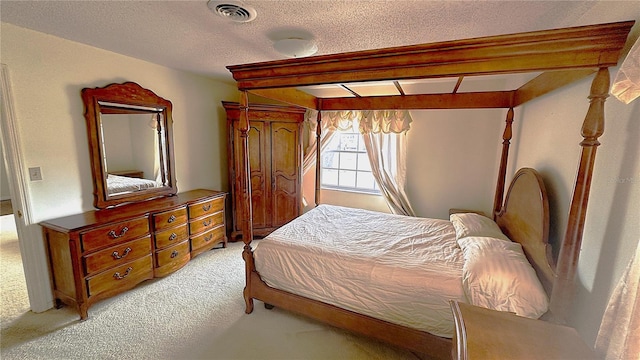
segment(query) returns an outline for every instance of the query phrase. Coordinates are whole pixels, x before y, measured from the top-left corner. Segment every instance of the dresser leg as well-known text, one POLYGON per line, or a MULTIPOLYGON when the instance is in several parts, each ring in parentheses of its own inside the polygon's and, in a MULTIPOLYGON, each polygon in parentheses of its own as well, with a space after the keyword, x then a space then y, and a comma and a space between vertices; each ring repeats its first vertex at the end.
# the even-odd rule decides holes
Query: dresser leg
POLYGON ((79 305, 80 320, 83 321, 87 319, 88 317, 88 306, 84 305, 79 305))

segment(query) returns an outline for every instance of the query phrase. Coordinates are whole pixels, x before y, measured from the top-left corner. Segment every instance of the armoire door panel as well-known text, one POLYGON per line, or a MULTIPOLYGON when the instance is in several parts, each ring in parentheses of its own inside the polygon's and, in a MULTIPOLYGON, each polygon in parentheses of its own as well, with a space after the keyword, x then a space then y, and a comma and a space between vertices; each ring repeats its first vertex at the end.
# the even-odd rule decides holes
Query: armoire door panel
POLYGON ((252 201, 253 227, 260 227, 267 226, 270 222, 267 217, 267 210, 268 208, 265 182, 263 174, 256 175, 252 175, 251 179, 252 193, 252 201))
POLYGON ((274 187, 278 192, 288 196, 296 196, 297 194, 298 186, 297 182, 297 178, 289 178, 285 176, 274 174, 274 183, 275 181, 274 187))
POLYGON ((270 225, 268 214, 269 185, 268 152, 268 136, 267 123, 259 121, 250 121, 249 140, 249 152, 250 168, 251 174, 250 179, 252 194, 252 201, 253 227, 264 227, 270 225))
POLYGON ((301 160, 299 154, 300 139, 299 124, 288 122, 272 122, 271 127, 272 149, 271 155, 272 179, 273 185, 272 208, 271 206, 273 226, 280 226, 288 222, 299 214, 298 194, 301 190, 299 177, 301 160))
POLYGON ((291 177, 296 176, 300 170, 299 157, 294 155, 298 153, 299 139, 298 124, 294 123, 272 123, 271 129, 272 147, 271 156, 272 173, 278 172, 286 174, 291 177))
POLYGON ((282 226, 294 218, 299 214, 299 206, 297 195, 299 188, 298 183, 296 178, 290 179, 284 176, 278 176, 276 173, 273 199, 272 216, 273 226, 282 226))

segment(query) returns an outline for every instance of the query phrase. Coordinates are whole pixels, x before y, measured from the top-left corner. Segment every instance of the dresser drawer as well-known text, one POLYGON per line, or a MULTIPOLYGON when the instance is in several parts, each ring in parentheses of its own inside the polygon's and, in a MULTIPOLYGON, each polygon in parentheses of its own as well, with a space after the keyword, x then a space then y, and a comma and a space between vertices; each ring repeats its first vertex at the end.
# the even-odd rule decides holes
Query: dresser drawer
POLYGON ((224 224, 224 212, 219 212, 212 215, 192 221, 189 224, 191 234, 198 234, 205 231, 213 228, 219 225, 224 224))
POLYGON ((108 248, 91 254, 87 256, 83 257, 85 268, 85 273, 90 274, 102 271, 115 266, 131 261, 152 253, 151 240, 150 236, 145 237, 108 248))
POLYGON ((156 267, 162 267, 174 262, 181 260, 183 257, 188 256, 190 257, 189 246, 189 241, 184 241, 181 243, 166 249, 157 251, 156 254, 156 267))
POLYGON ((159 277, 168 275, 180 269, 190 261, 191 257, 189 246, 189 241, 187 239, 181 243, 163 250, 157 251, 155 255, 156 266, 154 269, 154 276, 159 277))
POLYGON ((152 216, 155 231, 163 230, 172 227, 182 224, 186 223, 188 218, 187 215, 187 210, 185 206, 181 208, 172 210, 154 214, 152 216))
POLYGON ((200 202, 189 205, 189 215, 191 219, 192 219, 211 214, 224 210, 225 201, 225 197, 223 196, 221 197, 215 198, 200 202))
POLYGON ((94 296, 109 291, 118 292, 118 290, 125 290, 132 287, 136 284, 140 282, 153 277, 153 267, 151 253, 149 255, 139 259, 108 270, 91 277, 87 278, 87 288, 89 296, 94 296))
POLYGON ((82 247, 83 251, 90 251, 124 242, 138 238, 149 234, 149 225, 147 217, 142 217, 105 226, 93 229, 85 232, 80 235, 82 247))
POLYGON ((217 227, 206 232, 191 238, 191 247, 192 251, 209 246, 213 246, 223 240, 225 236, 225 227, 221 225, 217 227))
POLYGON ((188 227, 186 223, 181 226, 159 232, 154 235, 155 241, 156 249, 160 249, 165 248, 169 246, 174 245, 188 238, 188 227))

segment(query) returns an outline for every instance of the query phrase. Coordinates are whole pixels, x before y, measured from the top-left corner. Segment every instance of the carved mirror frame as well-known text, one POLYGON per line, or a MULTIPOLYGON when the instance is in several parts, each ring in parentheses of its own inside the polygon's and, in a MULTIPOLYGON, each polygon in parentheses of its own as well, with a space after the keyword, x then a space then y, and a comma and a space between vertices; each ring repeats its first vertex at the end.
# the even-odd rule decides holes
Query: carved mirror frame
POLYGON ((93 179, 94 199, 94 206, 99 209, 111 207, 127 203, 143 201, 158 197, 173 195, 177 193, 177 189, 175 177, 175 161, 173 149, 172 118, 172 102, 163 98, 133 82, 127 82, 120 84, 111 84, 101 88, 86 88, 82 90, 81 94, 85 107, 85 117, 87 125, 89 149, 93 179), (107 168, 104 141, 105 135, 103 129, 103 114, 148 114, 156 117, 156 132, 160 165, 161 186, 141 190, 109 194, 107 187, 107 168))

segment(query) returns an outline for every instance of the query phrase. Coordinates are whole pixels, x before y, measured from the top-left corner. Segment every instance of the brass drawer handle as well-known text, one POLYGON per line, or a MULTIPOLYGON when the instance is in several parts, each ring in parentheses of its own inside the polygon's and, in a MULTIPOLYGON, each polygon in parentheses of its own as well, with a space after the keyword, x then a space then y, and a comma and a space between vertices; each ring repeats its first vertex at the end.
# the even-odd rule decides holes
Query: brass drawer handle
POLYGON ((132 267, 128 267, 123 275, 121 275, 119 274, 121 273, 117 272, 112 276, 117 280, 121 280, 128 276, 133 269, 132 267))
POLYGON ((207 219, 209 220, 203 221, 202 225, 203 223, 203 227, 204 225, 205 227, 211 225, 212 223, 212 219, 207 219))
POLYGON ((132 250, 130 247, 127 247, 124 251, 122 255, 119 255, 118 251, 114 251, 112 254, 112 257, 116 260, 122 259, 123 258, 127 256, 132 250))
POLYGON ((174 250, 171 254, 172 255, 169 257, 174 258, 177 256, 178 256, 179 252, 176 250, 174 250))
POLYGON ((176 216, 175 215, 171 215, 168 219, 167 222, 170 223, 174 222, 176 220, 176 216))
POLYGON ((208 211, 210 210, 212 206, 211 203, 209 203, 207 204, 202 206, 203 211, 208 211))
POLYGON ((208 235, 204 238, 205 243, 206 242, 210 241, 213 238, 213 234, 210 234, 208 235))
POLYGON ((117 233, 113 230, 109 231, 108 234, 112 239, 116 239, 121 237, 124 236, 129 229, 129 228, 125 226, 125 227, 121 229, 120 234, 115 234, 117 233))
POLYGON ((178 236, 176 233, 172 233, 169 237, 169 241, 171 241, 175 240, 178 236))

